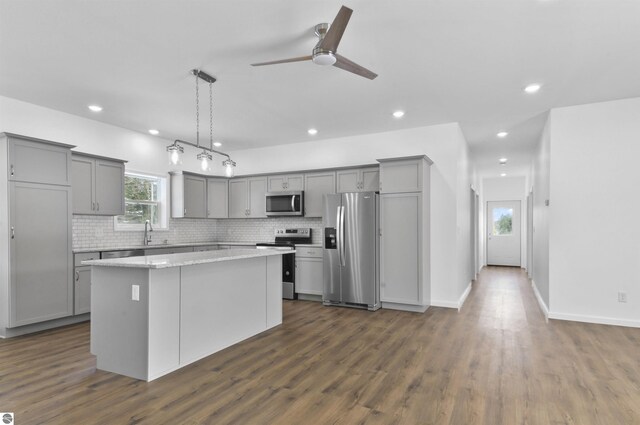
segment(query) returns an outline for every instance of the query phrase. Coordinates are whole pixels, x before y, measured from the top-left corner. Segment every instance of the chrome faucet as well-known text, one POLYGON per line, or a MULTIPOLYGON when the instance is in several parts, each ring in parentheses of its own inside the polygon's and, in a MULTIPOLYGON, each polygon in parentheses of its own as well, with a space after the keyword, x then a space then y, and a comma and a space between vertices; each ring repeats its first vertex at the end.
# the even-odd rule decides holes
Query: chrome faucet
POLYGON ((151 239, 151 235, 148 233, 153 231, 153 228, 149 220, 145 220, 145 224, 143 245, 146 246, 150 245, 151 239))

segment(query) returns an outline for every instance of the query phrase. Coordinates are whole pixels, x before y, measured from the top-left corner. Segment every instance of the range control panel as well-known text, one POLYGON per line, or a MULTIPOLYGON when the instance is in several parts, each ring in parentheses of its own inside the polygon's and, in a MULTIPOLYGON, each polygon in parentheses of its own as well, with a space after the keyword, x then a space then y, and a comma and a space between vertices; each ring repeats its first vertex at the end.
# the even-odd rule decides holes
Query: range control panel
POLYGON ((296 238, 294 237, 305 238, 311 238, 311 228, 291 228, 289 229, 274 229, 274 233, 276 237, 289 237, 296 238))

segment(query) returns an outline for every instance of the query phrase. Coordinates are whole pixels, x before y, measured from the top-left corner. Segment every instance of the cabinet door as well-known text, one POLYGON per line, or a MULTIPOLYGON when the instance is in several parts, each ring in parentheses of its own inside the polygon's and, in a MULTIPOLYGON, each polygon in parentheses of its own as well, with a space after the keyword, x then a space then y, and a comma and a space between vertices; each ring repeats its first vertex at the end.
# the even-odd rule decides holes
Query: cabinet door
POLYGON ((112 216, 124 214, 124 164, 120 162, 100 160, 95 160, 95 199, 96 205, 94 213, 100 215, 110 215, 112 216))
POLYGON ((315 295, 323 295, 323 260, 315 258, 296 258, 296 266, 295 289, 296 293, 310 294, 315 295))
POLYGON ((93 198, 93 193, 95 185, 95 161, 86 157, 72 156, 72 183, 73 214, 94 214, 95 202, 93 198))
POLYGON ((228 179, 207 179, 207 200, 208 206, 207 210, 208 214, 208 218, 228 218, 228 179))
POLYGON ((90 312, 91 302, 90 294, 91 286, 90 278, 91 276, 91 267, 76 267, 74 275, 74 315, 77 315, 90 312))
POLYGON ((351 170, 344 170, 336 172, 337 184, 337 193, 348 192, 354 192, 359 191, 359 170, 355 169, 351 170))
POLYGON ((9 328, 73 315, 73 288, 71 242, 71 187, 14 182, 10 186, 10 229, 12 229, 9 241, 10 257, 9 310, 9 328))
POLYGON ((380 281, 382 301, 409 304, 419 305, 421 300, 420 281, 420 261, 421 253, 420 236, 422 231, 421 222, 421 195, 417 193, 382 195, 380 199, 381 239, 380 238, 381 254, 380 281))
POLYGON ((305 174, 305 191, 304 195, 305 199, 305 210, 304 212, 306 217, 322 217, 323 213, 323 195, 328 194, 336 193, 335 179, 336 175, 335 172, 328 172, 326 173, 321 173, 305 174))
POLYGON ((188 175, 184 175, 184 200, 185 218, 207 218, 207 187, 206 178, 188 175))
POLYGON ((249 200, 249 217, 266 217, 265 195, 267 187, 267 178, 248 178, 249 200))
POLYGON ((417 160, 410 160, 382 162, 380 166, 380 173, 381 179, 380 189, 381 193, 418 192, 422 190, 423 170, 425 161, 421 159, 417 160))
POLYGON ((289 191, 297 191, 304 190, 304 176, 302 175, 288 175, 286 181, 286 190, 289 191))
POLYGON ((229 218, 247 218, 248 189, 248 183, 247 179, 235 179, 229 181, 229 213, 228 211, 229 218))
POLYGON ((360 191, 379 191, 379 170, 376 168, 367 168, 361 170, 361 178, 360 191))
POLYGON ((283 175, 278 175, 276 176, 269 176, 268 179, 268 192, 278 192, 287 190, 286 187, 286 177, 283 175))
POLYGON ((9 180, 37 183, 43 183, 61 185, 71 185, 71 152, 69 148, 38 142, 14 138, 9 138, 9 180))

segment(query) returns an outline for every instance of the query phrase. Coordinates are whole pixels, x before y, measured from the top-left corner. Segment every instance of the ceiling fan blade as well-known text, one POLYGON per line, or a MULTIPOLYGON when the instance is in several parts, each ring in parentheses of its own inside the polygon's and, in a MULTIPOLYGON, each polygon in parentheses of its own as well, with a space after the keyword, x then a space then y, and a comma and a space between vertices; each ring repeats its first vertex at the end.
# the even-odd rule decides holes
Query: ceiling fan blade
POLYGON ((337 61, 332 65, 339 68, 353 73, 372 80, 376 78, 379 75, 359 65, 340 55, 335 54, 337 61))
POLYGON ((326 34, 319 47, 324 50, 328 50, 335 53, 337 49, 353 11, 352 9, 342 6, 333 22, 331 24, 326 34))
POLYGON ((286 59, 267 62, 257 63, 251 64, 251 66, 260 66, 277 64, 295 62, 311 60, 312 56, 308 55, 310 56, 306 56, 293 58, 286 59))

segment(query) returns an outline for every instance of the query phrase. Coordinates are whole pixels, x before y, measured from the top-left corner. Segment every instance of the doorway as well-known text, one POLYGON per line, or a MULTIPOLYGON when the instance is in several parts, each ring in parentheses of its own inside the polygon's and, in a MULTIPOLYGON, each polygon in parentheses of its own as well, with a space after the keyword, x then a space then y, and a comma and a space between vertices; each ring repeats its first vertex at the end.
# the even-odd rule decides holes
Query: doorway
POLYGON ((520 201, 488 201, 487 206, 487 265, 512 266, 520 267, 521 263, 521 236, 520 201))

